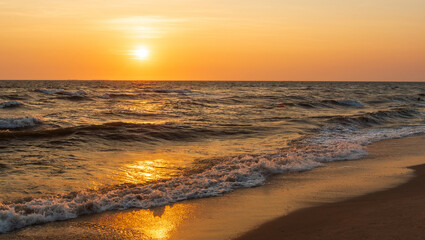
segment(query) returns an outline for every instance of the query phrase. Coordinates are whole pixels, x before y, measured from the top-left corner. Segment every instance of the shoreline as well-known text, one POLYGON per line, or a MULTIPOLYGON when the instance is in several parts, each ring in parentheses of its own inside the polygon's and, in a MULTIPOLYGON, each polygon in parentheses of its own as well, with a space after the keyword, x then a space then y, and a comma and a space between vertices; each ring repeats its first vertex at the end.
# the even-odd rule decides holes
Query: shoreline
MULTIPOLYGON (((393 188, 385 189, 338 202, 327 203, 301 209, 263 224, 233 239, 236 240, 275 239, 377 239, 422 239, 425 235, 425 192, 423 188, 425 184, 425 164, 407 167, 414 171, 414 176, 406 182, 393 188)), ((419 136, 388 141, 409 141, 420 148, 419 144, 415 140, 424 140, 424 136, 419 136)), ((417 149, 422 155, 425 162, 425 150, 417 149)))
MULTIPOLYGON (((425 135, 417 136, 381 141, 368 146, 369 156, 353 161, 339 161, 327 163, 324 167, 301 173, 291 173, 273 176, 265 185, 254 188, 241 189, 222 196, 184 201, 162 207, 147 209, 132 209, 121 211, 113 211, 83 216, 73 219, 32 226, 5 234, 0 234, 0 239, 151 239, 184 239, 188 240, 201 239, 233 239, 257 231, 269 223, 312 208, 336 204, 358 198, 358 196, 366 196, 405 184, 414 178, 413 170, 405 167, 425 164, 425 149, 421 149, 425 142, 425 135)), ((262 235, 259 239, 279 239, 280 237, 262 235)), ((297 239, 293 237, 288 239, 297 239)))
POLYGON ((425 213, 424 209, 425 191, 416 191, 425 185, 425 164, 412 167, 410 168, 415 170, 416 176, 406 183, 391 189, 373 193, 340 202, 326 204, 318 206, 298 210, 290 214, 268 222, 255 229, 248 232, 234 239, 237 240, 272 239, 393 239, 422 239, 425 235, 425 213))

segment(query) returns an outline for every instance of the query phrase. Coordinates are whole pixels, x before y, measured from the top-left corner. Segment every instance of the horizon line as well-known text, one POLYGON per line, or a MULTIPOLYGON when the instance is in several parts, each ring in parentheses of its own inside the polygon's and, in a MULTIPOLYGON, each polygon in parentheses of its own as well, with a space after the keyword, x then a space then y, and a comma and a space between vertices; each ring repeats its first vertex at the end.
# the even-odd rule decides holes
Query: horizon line
POLYGON ((232 82, 230 81, 237 82, 425 82, 425 80, 405 80, 407 81, 399 80, 241 80, 243 79, 237 80, 222 80, 224 79, 219 80, 215 79, 203 80, 175 80, 171 79, 165 80, 166 79, 157 80, 153 80, 141 79, 137 80, 131 79, 0 79, 0 81, 153 81, 164 82, 168 81, 183 82, 189 81, 196 82, 202 82, 213 81, 220 82, 218 81, 227 82, 232 82))

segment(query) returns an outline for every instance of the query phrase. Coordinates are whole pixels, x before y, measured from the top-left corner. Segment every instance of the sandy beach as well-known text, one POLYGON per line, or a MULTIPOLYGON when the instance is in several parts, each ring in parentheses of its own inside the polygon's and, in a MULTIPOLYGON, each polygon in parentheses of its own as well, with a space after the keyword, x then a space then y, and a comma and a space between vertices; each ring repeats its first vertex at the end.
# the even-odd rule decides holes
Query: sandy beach
POLYGON ((74 1, 46 0, 0 0, 0 202, 0 240, 139 239, 144 240, 333 239, 425 239, 425 24, 425 1, 415 0, 393 1, 374 0, 362 1, 201 1, 197 0, 179 1, 94 0, 74 1))
POLYGON ((422 147, 425 141, 425 136, 410 137, 379 142, 368 146, 369 156, 361 160, 334 162, 309 172, 278 175, 270 179, 265 186, 248 189, 244 189, 219 197, 192 200, 152 209, 133 209, 122 211, 114 211, 84 216, 74 219, 33 226, 9 233, 0 235, 0 239, 232 239, 241 236, 237 239, 413 239, 421 239, 424 234, 423 224, 425 217, 422 210, 424 206, 425 195, 422 190, 425 179, 425 166, 409 167, 425 163, 425 151, 422 147))
MULTIPOLYGON (((425 193, 423 189, 425 182, 425 164, 411 167, 415 172, 414 177, 406 183, 394 188, 369 194, 344 201, 335 203, 326 204, 310 208, 302 209, 269 222, 237 238, 238 240, 261 239, 425 239, 425 193)), ((425 160, 423 144, 424 137, 415 137, 389 141, 375 144, 371 148, 372 152, 378 151, 385 152, 389 155, 405 155, 406 160, 417 154, 425 160), (381 148, 392 144, 394 148, 381 148)))

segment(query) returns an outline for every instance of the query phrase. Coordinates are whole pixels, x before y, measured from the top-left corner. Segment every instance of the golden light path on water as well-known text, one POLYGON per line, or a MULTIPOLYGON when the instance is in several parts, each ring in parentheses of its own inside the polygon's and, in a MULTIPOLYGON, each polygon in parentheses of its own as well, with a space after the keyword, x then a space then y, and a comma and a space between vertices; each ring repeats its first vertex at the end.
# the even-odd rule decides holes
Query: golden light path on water
MULTIPOLYGON (((212 158, 225 156, 231 153, 246 153, 246 149, 254 149, 258 142, 247 140, 243 142, 228 139, 228 141, 213 140, 189 146, 179 143, 170 143, 160 148, 152 147, 142 148, 138 151, 129 151, 125 149, 118 153, 104 153, 95 158, 95 162, 108 162, 116 166, 114 169, 105 169, 110 173, 100 175, 90 183, 91 188, 98 189, 112 185, 129 184, 138 184, 143 185, 166 180, 184 174, 184 169, 193 168, 198 159, 212 158)), ((102 214, 97 220, 95 224, 88 226, 91 230, 102 234, 106 233, 124 238, 149 239, 170 239, 184 220, 191 217, 197 207, 192 204, 182 203, 149 209, 131 209, 111 214, 102 214)), ((158 114, 168 104, 161 99, 153 100, 147 100, 139 99, 126 101, 117 105, 118 111, 129 112, 140 114, 153 115, 158 114)), ((125 122, 129 123, 146 124, 154 126, 167 123, 163 120, 153 118, 143 121, 129 117, 125 122)))
MULTIPOLYGON (((123 111, 129 111, 133 113, 140 114, 157 114, 161 112, 162 108, 164 108, 166 104, 164 101, 158 100, 141 100, 137 99, 139 100, 130 100, 117 104, 117 108, 121 109, 123 111)), ((162 123, 159 120, 158 123, 162 123)))
POLYGON ((129 237, 137 239, 169 239, 174 231, 175 231, 182 221, 188 217, 193 210, 191 205, 187 204, 179 204, 177 205, 160 207, 153 210, 134 210, 130 212, 127 211, 109 215, 105 215, 96 222, 96 225, 106 227, 111 229, 102 229, 102 231, 113 232, 115 236, 118 230, 118 236, 123 237, 129 237))
POLYGON ((137 184, 149 182, 153 182, 170 178, 178 174, 178 171, 175 170, 176 168, 179 169, 179 165, 173 163, 169 160, 161 159, 155 159, 153 160, 143 160, 130 164, 126 164, 120 169, 123 174, 121 175, 122 177, 121 181, 129 183, 137 184))
MULTIPOLYGON (((167 239, 230 239, 235 236, 257 226, 261 223, 289 213, 298 209, 318 204, 340 200, 357 195, 362 195, 371 191, 381 190, 399 184, 411 175, 412 171, 404 167, 423 163, 422 155, 417 156, 413 154, 409 159, 400 156, 406 154, 388 154, 388 147, 394 148, 394 152, 401 151, 398 142, 383 142, 384 147, 376 146, 367 161, 346 161, 330 163, 328 167, 319 168, 314 171, 309 171, 302 174, 287 174, 278 176, 262 187, 241 190, 216 198, 206 198, 181 202, 175 204, 149 209, 132 209, 121 211, 112 211, 99 214, 88 215, 67 221, 60 221, 44 225, 30 227, 18 232, 11 233, 18 238, 0 238, 1 239, 136 239, 162 240, 167 239)), ((417 146, 408 141, 404 147, 409 143, 410 149, 404 150, 410 154, 417 146)))

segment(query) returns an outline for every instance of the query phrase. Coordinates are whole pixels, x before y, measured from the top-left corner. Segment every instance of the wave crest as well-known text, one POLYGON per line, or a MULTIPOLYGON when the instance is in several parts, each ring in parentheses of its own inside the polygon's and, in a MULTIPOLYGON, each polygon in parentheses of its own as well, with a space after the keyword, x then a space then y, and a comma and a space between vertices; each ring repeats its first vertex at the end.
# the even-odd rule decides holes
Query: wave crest
POLYGON ((0 129, 13 129, 24 128, 33 127, 37 125, 42 123, 42 121, 40 118, 32 117, 23 117, 21 118, 0 118, 0 129))
POLYGON ((343 100, 336 100, 335 102, 341 105, 352 106, 356 106, 361 107, 359 106, 364 106, 364 104, 356 100, 350 99, 347 99, 343 100))
POLYGON ((339 116, 332 117, 329 121, 340 124, 358 126, 368 126, 384 124, 393 120, 401 119, 410 118, 417 116, 420 112, 413 109, 399 108, 398 109, 386 110, 371 112, 359 115, 339 116))
POLYGON ((85 97, 88 95, 86 91, 81 90, 73 92, 66 91, 61 89, 37 89, 34 91, 51 95, 52 94, 58 94, 65 95, 73 97, 85 97))
POLYGON ((23 105, 23 103, 18 101, 9 101, 1 103, 0 104, 0 108, 8 108, 17 107, 23 105))
MULTIPOLYGON (((18 137, 47 138, 58 136, 64 136, 72 134, 79 135, 83 137, 89 136, 112 140, 129 141, 135 141, 154 142, 160 140, 176 141, 186 139, 195 139, 207 136, 219 136, 252 134, 260 129, 245 129, 247 128, 237 129, 232 126, 219 128, 220 129, 208 128, 198 128, 172 125, 170 124, 133 123, 129 122, 122 122, 112 122, 96 125, 85 125, 65 128, 43 129, 20 131, 0 132, 0 138, 18 137)), ((0 119, 0 130, 2 125, 7 126, 2 129, 7 129, 9 125, 5 123, 3 125, 0 119)), ((38 123, 36 118, 33 123, 38 123)), ((26 121, 31 122, 30 120, 21 120, 24 122, 26 121)), ((23 122, 21 127, 25 127, 23 122)))
POLYGON ((401 129, 376 129, 365 132, 352 131, 346 128, 336 129, 325 129, 315 138, 307 139, 300 143, 298 147, 284 151, 271 154, 251 155, 245 155, 230 157, 197 174, 185 175, 161 182, 145 185, 130 185, 122 187, 111 188, 105 191, 84 191, 50 198, 33 200, 6 204, 0 204, 0 232, 5 232, 31 225, 73 218, 81 215, 102 212, 110 210, 119 210, 131 208, 151 208, 189 199, 217 196, 241 188, 258 186, 264 183, 267 176, 278 173, 306 171, 320 166, 325 162, 340 160, 354 160, 367 154, 364 145, 377 141, 411 135, 425 132, 425 126, 418 127, 408 127, 401 129))

